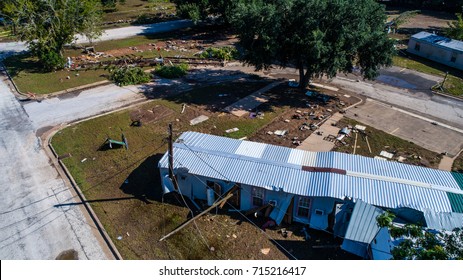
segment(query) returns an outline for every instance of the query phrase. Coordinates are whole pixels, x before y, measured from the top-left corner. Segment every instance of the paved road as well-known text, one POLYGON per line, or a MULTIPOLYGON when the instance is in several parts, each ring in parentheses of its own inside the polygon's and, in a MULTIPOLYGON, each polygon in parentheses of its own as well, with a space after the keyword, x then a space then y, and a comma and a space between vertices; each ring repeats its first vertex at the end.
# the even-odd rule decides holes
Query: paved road
MULTIPOLYGON (((177 20, 175 21, 170 21, 166 22, 143 25, 131 26, 121 28, 111 29, 105 30, 101 37, 94 41, 104 41, 121 39, 138 35, 151 34, 156 33, 160 33, 193 26, 192 22, 188 20, 177 20)), ((9 42, 7 43, 0 43, 0 59, 3 57, 27 50, 27 45, 23 42, 9 42)), ((75 43, 81 44, 86 43, 89 41, 84 36, 78 35, 76 37, 75 43)))
POLYGON ((79 259, 105 259, 109 257, 103 253, 102 247, 94 234, 95 229, 89 224, 80 207, 54 207, 59 204, 77 202, 57 172, 50 164, 49 159, 41 147, 39 140, 35 135, 35 129, 22 108, 4 81, 6 76, 2 75, 0 79, 0 162, 0 188, 1 192, 0 201, 0 259, 54 259, 63 251, 72 249, 78 252, 79 259))
POLYGON ((107 85, 83 91, 78 94, 74 93, 46 99, 40 102, 32 101, 23 105, 24 109, 29 116, 34 130, 39 130, 45 128, 50 128, 57 125, 68 123, 102 113, 111 111, 134 102, 139 101, 145 98, 143 94, 139 93, 140 89, 135 86, 119 87, 113 84, 107 85))
MULTIPOLYGON (((342 73, 330 81, 330 85, 351 91, 382 102, 413 112, 424 115, 463 130, 463 100, 456 100, 433 94, 429 87, 438 81, 439 77, 420 73, 415 71, 405 70, 396 67, 392 67, 387 69, 381 70, 382 74, 377 81, 357 81, 358 78, 353 75, 348 75, 347 79, 342 73), (403 76, 399 73, 405 73, 403 76), (389 85, 394 83, 394 86, 389 85)), ((293 68, 289 68, 281 69, 276 67, 263 72, 272 77, 298 78, 298 71, 293 68)), ((239 70, 250 73, 254 71, 252 67, 244 67, 237 63, 227 66, 227 68, 233 70, 239 70)))

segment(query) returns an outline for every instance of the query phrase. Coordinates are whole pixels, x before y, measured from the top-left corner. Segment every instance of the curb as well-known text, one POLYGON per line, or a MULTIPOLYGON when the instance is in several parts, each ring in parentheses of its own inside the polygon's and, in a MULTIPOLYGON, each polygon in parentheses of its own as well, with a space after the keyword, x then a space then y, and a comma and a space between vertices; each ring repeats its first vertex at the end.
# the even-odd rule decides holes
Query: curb
POLYGON ((64 94, 71 93, 76 91, 89 89, 92 88, 109 84, 113 83, 112 82, 108 80, 105 80, 101 81, 93 83, 80 86, 72 88, 59 91, 43 95, 43 99, 51 98, 64 94))
MULTIPOLYGON (((81 191, 78 185, 65 165, 62 161, 58 159, 58 155, 55 150, 51 142, 55 134, 64 128, 69 126, 75 124, 88 120, 123 110, 146 103, 151 102, 151 100, 143 100, 145 101, 131 103, 126 106, 117 109, 112 111, 104 112, 97 115, 74 121, 70 123, 63 125, 59 125, 45 132, 39 137, 44 139, 44 143, 43 147, 49 149, 54 158, 53 163, 55 166, 55 168, 61 168, 61 169, 71 185, 73 190, 75 191, 78 196, 80 201, 85 208, 90 217, 95 224, 97 229, 111 253, 116 260, 123 260, 123 258, 112 241, 105 229, 90 205, 86 203, 86 199, 84 195, 81 191)), ((52 155, 48 155, 49 157, 52 155)))
POLYGON ((77 194, 80 201, 87 211, 92 220, 95 224, 98 231, 103 238, 110 251, 116 260, 124 260, 114 244, 106 231, 95 213, 90 205, 85 201, 87 201, 84 195, 81 191, 78 185, 63 162, 59 159, 57 154, 51 142, 55 134, 63 127, 59 127, 59 129, 52 132, 48 137, 46 146, 49 148, 52 153, 71 184, 74 190, 77 194))
POLYGON ((441 97, 447 98, 462 102, 463 101, 463 97, 458 97, 442 93, 438 92, 435 91, 431 89, 431 91, 432 93, 441 97))

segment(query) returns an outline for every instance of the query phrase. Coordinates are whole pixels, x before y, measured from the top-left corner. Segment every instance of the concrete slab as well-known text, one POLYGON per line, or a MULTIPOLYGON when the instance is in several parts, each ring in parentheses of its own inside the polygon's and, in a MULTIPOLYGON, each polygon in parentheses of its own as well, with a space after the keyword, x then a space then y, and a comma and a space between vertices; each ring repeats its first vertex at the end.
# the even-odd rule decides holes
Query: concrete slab
POLYGON ((429 150, 440 153, 447 152, 452 156, 457 154, 463 148, 463 133, 438 124, 434 124, 429 120, 418 116, 414 114, 410 114, 403 110, 399 110, 389 105, 369 99, 367 99, 366 104, 347 110, 346 116, 399 137, 403 139, 414 143, 429 150))
POLYGON ((339 113, 335 113, 319 127, 318 131, 322 133, 322 135, 318 135, 317 133, 313 133, 300 144, 297 148, 302 150, 320 152, 331 151, 334 146, 334 141, 332 142, 323 139, 327 136, 330 135, 338 136, 339 128, 332 125, 334 123, 336 123, 343 118, 343 115, 339 113))
POLYGON ((278 81, 272 83, 257 91, 246 97, 241 99, 234 103, 224 109, 225 112, 228 112, 236 116, 240 117, 248 114, 254 109, 263 103, 268 102, 269 98, 262 94, 282 83, 282 81, 278 81))

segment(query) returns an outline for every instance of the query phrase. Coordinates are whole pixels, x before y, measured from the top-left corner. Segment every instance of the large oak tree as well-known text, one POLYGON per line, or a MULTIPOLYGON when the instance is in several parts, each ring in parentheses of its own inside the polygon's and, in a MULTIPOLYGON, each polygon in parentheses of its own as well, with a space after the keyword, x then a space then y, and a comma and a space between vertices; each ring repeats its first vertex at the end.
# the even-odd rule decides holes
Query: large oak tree
POLYGON ((323 75, 333 77, 339 72, 351 72, 357 65, 365 78, 372 79, 376 77, 380 67, 390 65, 394 51, 393 44, 385 32, 386 17, 384 7, 373 0, 256 0, 252 1, 241 1, 231 15, 231 22, 239 34, 240 44, 244 50, 244 62, 255 66, 257 70, 268 68, 271 64, 278 63, 283 67, 290 66, 298 67, 300 79, 300 87, 305 88, 308 84, 310 79, 323 75))

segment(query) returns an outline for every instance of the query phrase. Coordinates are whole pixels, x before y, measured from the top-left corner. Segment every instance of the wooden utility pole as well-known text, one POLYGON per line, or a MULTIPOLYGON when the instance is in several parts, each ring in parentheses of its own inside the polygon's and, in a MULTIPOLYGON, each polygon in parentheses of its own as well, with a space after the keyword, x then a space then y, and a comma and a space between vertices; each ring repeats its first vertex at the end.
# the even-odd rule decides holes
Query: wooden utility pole
POLYGON ((178 186, 177 181, 173 172, 173 165, 174 167, 173 160, 174 160, 173 155, 173 134, 172 123, 169 123, 169 136, 168 143, 169 147, 168 148, 168 156, 169 162, 168 166, 169 172, 169 177, 171 180, 173 184, 175 191, 178 191, 178 186))
POLYGON ((171 232, 160 239, 159 241, 162 241, 179 231, 195 220, 207 213, 214 208, 223 203, 224 203, 233 196, 233 193, 228 193, 228 195, 227 195, 220 200, 216 202, 208 208, 196 216, 189 220, 184 223, 171 232))

